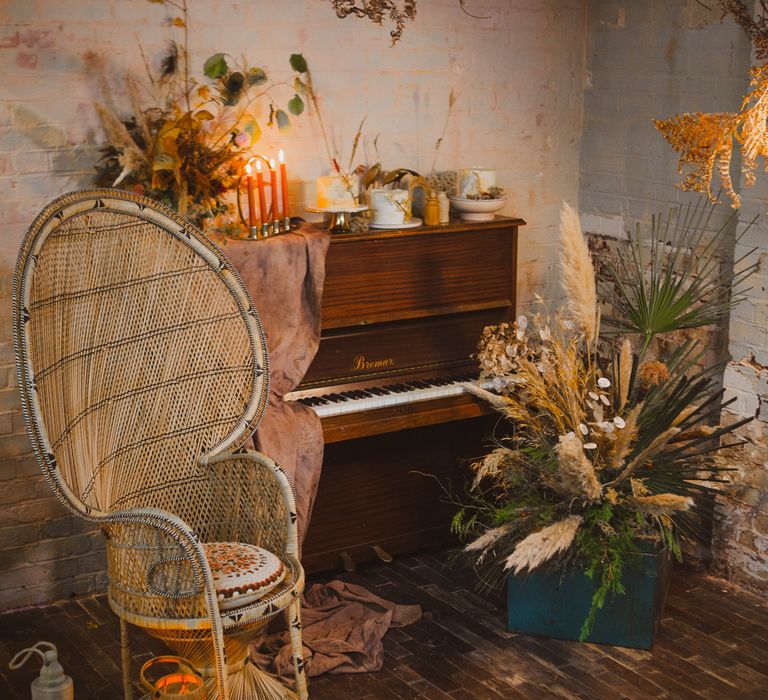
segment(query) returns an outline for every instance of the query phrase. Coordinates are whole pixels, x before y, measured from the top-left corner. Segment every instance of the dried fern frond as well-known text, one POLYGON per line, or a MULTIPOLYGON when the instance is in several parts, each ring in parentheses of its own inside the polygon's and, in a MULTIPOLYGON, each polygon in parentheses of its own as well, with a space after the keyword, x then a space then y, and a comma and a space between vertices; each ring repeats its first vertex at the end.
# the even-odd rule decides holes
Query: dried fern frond
POLYGON ((734 189, 730 173, 734 141, 738 142, 741 155, 741 169, 746 187, 754 183, 758 157, 765 158, 768 153, 768 137, 766 119, 768 115, 768 64, 754 67, 750 72, 750 85, 752 89, 744 98, 739 112, 678 114, 667 120, 654 120, 655 126, 679 155, 678 172, 686 175, 680 186, 684 191, 694 191, 705 193, 713 204, 718 201, 712 190, 712 181, 716 167, 723 188, 731 199, 733 208, 740 207, 740 198, 734 189))
POLYGON ((520 542, 512 553, 507 559, 504 566, 506 570, 512 569, 516 574, 525 569, 531 571, 570 547, 583 520, 580 515, 571 515, 528 536, 520 542))
POLYGON ((559 258, 563 287, 567 300, 567 309, 589 342, 593 341, 597 332, 597 295, 594 269, 586 240, 582 232, 578 214, 571 206, 564 202, 560 214, 561 247, 559 258))
POLYGON ((375 23, 381 25, 387 13, 394 27, 390 32, 393 47, 400 39, 407 20, 412 21, 416 15, 416 0, 362 0, 361 6, 357 6, 357 0, 330 0, 339 18, 344 18, 350 15, 361 17, 367 17, 375 23))

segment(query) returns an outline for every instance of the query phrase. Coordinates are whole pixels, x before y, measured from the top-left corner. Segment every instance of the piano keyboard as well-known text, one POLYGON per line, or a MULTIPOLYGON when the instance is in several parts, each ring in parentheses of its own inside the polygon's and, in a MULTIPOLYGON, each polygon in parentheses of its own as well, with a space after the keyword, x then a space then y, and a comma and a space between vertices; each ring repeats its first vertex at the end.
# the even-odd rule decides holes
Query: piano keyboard
MULTIPOLYGON (((448 377, 425 380, 417 380, 380 386, 376 386, 331 393, 317 394, 318 390, 290 392, 283 397, 287 401, 298 401, 312 408, 319 417, 334 416, 423 401, 432 400, 458 395, 466 391, 464 385, 468 382, 476 382, 476 377, 468 375, 457 377, 448 377)), ((490 382, 483 382, 481 388, 490 388, 490 382)))

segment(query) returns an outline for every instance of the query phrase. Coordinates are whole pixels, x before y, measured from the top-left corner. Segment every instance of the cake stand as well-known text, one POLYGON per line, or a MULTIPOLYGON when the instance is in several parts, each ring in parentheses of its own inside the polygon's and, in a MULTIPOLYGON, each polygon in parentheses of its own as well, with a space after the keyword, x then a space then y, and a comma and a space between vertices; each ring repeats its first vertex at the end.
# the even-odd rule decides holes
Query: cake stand
POLYGON ((331 233, 347 233, 351 231, 351 214, 365 211, 369 208, 363 204, 363 206, 344 208, 328 208, 304 207, 307 211, 315 213, 331 214, 328 229, 331 233))

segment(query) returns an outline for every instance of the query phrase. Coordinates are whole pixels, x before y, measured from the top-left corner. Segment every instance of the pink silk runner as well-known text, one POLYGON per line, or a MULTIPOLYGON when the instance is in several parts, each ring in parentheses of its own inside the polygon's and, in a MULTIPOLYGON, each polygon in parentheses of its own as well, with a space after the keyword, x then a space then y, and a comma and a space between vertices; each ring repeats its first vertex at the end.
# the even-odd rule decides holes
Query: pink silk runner
MULTIPOLYGON (((325 276, 325 260, 330 242, 329 231, 305 224, 299 230, 257 242, 227 239, 223 244, 225 253, 238 270, 251 295, 264 327, 270 361, 271 385, 268 409, 254 440, 257 449, 277 461, 292 479, 296 491, 300 542, 304 537, 309 523, 322 465, 324 441, 320 420, 310 408, 296 402, 286 402, 281 398, 300 383, 319 348, 322 292, 325 276)), ((383 661, 383 637, 389 627, 408 624, 421 618, 419 605, 398 605, 382 599, 359 586, 340 581, 308 587, 303 602, 303 627, 304 655, 308 675, 315 676, 325 673, 353 673, 379 670, 383 661)), ((252 653, 257 664, 268 671, 282 675, 288 682, 294 676, 287 631, 275 630, 253 644, 252 653)))
POLYGON ((309 523, 322 465, 324 443, 320 420, 310 408, 297 402, 286 402, 281 398, 300 383, 319 348, 321 299, 325 275, 325 260, 330 241, 329 231, 306 224, 296 231, 260 241, 241 241, 229 239, 224 244, 224 252, 238 270, 259 314, 265 332, 270 364, 270 391, 269 404, 262 423, 254 438, 256 449, 275 460, 286 472, 293 482, 296 492, 298 516, 299 540, 303 541, 309 523))

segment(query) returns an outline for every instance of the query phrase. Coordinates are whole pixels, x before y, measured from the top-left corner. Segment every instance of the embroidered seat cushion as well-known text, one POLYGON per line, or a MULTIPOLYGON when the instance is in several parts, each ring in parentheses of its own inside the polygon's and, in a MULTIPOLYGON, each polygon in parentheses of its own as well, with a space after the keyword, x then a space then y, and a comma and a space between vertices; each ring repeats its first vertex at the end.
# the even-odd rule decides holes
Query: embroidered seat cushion
POLYGON ((203 543, 206 556, 211 568, 220 610, 226 610, 250 604, 261 598, 282 582, 286 574, 284 563, 274 554, 255 545, 233 542, 203 543))

